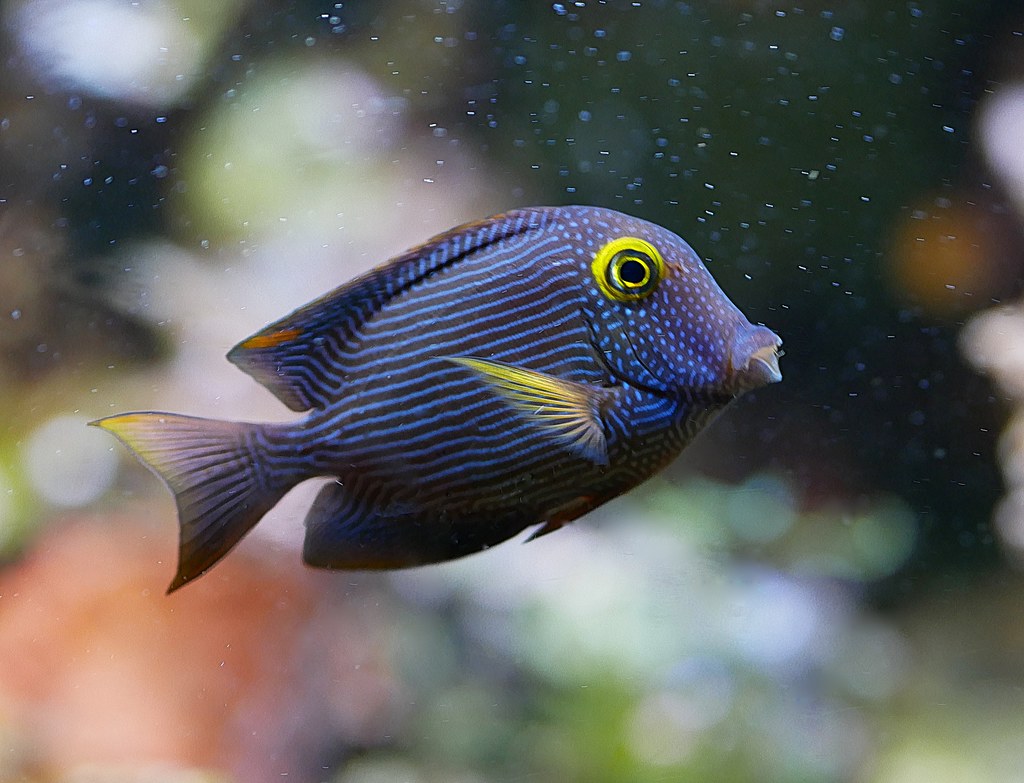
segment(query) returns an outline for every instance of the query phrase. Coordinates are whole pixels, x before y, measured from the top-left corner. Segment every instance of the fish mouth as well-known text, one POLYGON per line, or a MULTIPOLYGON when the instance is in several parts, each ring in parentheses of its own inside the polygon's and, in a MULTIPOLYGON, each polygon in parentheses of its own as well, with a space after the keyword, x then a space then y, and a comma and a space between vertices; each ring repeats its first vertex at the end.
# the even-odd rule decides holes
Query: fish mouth
POLYGON ((782 381, 782 376, 778 361, 779 353, 777 346, 764 346, 755 351, 750 358, 745 372, 761 386, 782 381))
POLYGON ((624 375, 599 348, 594 324, 586 318, 591 334, 591 342, 598 360, 610 376, 634 387, 664 398, 704 402, 710 404, 724 404, 747 391, 781 381, 782 376, 779 364, 782 340, 775 333, 763 326, 750 327, 735 339, 728 361, 725 379, 715 384, 698 388, 677 386, 664 380, 641 356, 628 330, 617 324, 619 333, 624 339, 635 367, 639 369, 639 377, 624 375))
POLYGON ((765 327, 757 327, 752 332, 745 335, 737 342, 730 357, 730 385, 736 394, 782 381, 782 375, 779 365, 780 352, 782 342, 780 338, 765 327))

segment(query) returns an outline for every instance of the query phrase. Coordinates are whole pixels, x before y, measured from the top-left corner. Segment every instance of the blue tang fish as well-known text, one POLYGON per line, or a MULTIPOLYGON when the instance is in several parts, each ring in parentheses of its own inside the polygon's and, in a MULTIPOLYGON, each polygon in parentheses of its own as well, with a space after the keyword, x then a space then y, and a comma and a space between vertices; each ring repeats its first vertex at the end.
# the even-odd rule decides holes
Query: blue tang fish
POLYGON ((296 484, 312 477, 329 477, 305 519, 304 559, 309 565, 334 569, 390 569, 448 560, 487 548, 535 525, 535 536, 551 532, 646 480, 667 465, 712 417, 745 391, 780 380, 778 335, 748 321, 724 294, 688 243, 660 226, 608 209, 574 206, 517 210, 452 229, 385 263, 273 323, 233 348, 227 358, 305 417, 283 424, 225 422, 157 412, 126 413, 93 422, 117 436, 163 479, 175 496, 181 528, 178 572, 168 588, 172 592, 214 565, 296 484))

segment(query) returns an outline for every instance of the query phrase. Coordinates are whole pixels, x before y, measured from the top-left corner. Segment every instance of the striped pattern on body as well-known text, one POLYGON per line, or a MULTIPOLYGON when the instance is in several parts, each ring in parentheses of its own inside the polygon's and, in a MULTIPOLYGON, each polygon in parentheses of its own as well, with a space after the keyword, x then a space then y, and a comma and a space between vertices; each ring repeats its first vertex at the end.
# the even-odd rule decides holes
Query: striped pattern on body
POLYGON ((171 414, 126 414, 97 422, 123 440, 173 488, 182 525, 179 569, 170 589, 178 588, 220 559, 291 486, 309 477, 331 476, 307 516, 306 562, 323 567, 394 567, 447 559, 488 547, 535 523, 546 533, 627 490, 664 468, 711 417, 743 390, 778 379, 775 334, 750 324, 725 296, 687 243, 662 227, 614 211, 585 207, 523 209, 447 231, 279 320, 234 347, 228 357, 294 410, 309 412, 300 422, 277 425, 210 423, 171 414), (650 294, 617 302, 607 281, 597 279, 600 253, 634 245, 659 256, 659 277, 650 294), (747 369, 754 356, 763 357, 754 372, 747 369))
MULTIPOLYGON (((550 213, 527 213, 470 233, 469 241, 433 250, 425 260, 407 264, 420 274, 398 271, 396 278, 410 281, 392 294, 387 305, 359 323, 347 322, 320 337, 315 355, 287 353, 297 361, 287 369, 317 396, 331 399, 300 426, 278 435, 282 452, 291 454, 299 441, 318 473, 337 476, 358 493, 378 491, 429 511, 443 508, 450 514, 515 510, 523 519, 521 527, 540 521, 545 510, 565 505, 581 487, 594 487, 595 495, 619 494, 651 474, 682 448, 685 439, 671 436, 680 430, 688 412, 678 401, 622 386, 600 359, 586 311, 591 248, 603 241, 599 233, 589 243, 580 239, 591 221, 561 219, 555 209, 550 213), (440 357, 479 356, 594 385, 621 385, 620 403, 607 412, 613 467, 608 470, 565 452, 532 422, 512 415, 507 405, 476 377, 440 357)), ((290 329, 296 320, 291 316, 264 331, 290 329)))

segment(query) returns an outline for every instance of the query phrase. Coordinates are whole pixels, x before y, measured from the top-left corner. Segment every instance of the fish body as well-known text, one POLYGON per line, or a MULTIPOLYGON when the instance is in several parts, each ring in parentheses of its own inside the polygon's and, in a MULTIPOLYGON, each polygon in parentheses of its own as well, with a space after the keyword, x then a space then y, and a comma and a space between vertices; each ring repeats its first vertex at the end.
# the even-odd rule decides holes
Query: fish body
POLYGON ((539 535, 551 531, 641 483, 669 463, 710 419, 744 391, 782 379, 776 361, 781 340, 766 327, 752 325, 726 297, 690 246, 666 228, 611 210, 579 206, 517 210, 453 229, 372 270, 261 330, 229 351, 229 359, 306 417, 288 424, 221 422, 163 413, 129 413, 95 422, 120 438, 169 485, 176 498, 181 526, 179 567, 170 591, 201 574, 223 556, 292 486, 311 477, 335 478, 321 490, 307 516, 304 558, 311 565, 329 568, 395 568, 451 559, 494 545, 535 524, 539 535))

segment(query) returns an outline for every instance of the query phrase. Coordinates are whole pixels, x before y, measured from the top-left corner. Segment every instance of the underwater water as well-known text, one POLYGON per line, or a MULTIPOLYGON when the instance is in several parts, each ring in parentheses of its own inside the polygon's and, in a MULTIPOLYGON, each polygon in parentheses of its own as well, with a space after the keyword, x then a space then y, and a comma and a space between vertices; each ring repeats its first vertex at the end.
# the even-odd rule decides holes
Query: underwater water
POLYGON ((256 2, 124 4, 113 0, 12 0, 0 6, 5 77, 0 83, 0 739, 0 780, 226 782, 742 781, 896 783, 1024 780, 1024 386, 1022 281, 1024 198, 1024 7, 1004 2, 566 2, 256 2), (462 559, 400 571, 324 571, 303 565, 304 517, 328 478, 298 483, 214 569, 166 596, 179 553, 175 502, 161 482, 90 421, 128 411, 170 411, 228 421, 293 423, 299 416, 224 357, 232 347, 310 301, 450 227, 526 206, 609 207, 682 236, 746 318, 782 336, 781 381, 746 392, 653 479, 534 542, 525 534, 462 559))

